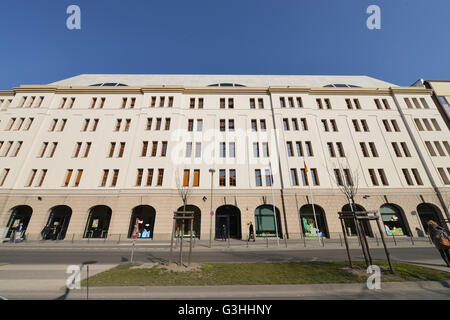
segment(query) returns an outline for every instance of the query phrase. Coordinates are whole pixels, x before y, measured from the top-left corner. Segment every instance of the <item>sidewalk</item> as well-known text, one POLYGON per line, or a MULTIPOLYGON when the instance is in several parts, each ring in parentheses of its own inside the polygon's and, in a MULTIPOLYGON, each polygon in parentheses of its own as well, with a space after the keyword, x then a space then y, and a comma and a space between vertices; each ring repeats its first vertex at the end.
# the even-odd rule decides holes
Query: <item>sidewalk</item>
POLYGON ((62 290, 57 292, 43 290, 39 292, 35 291, 23 292, 12 290, 2 291, 1 295, 8 299, 35 299, 42 300, 53 299, 86 300, 88 296, 90 300, 120 300, 155 299, 174 300, 178 299, 189 300, 261 300, 268 299, 275 300, 280 299, 284 300, 309 299, 383 299, 387 300, 404 299, 415 299, 450 300, 450 281, 429 282, 390 282, 382 283, 380 290, 369 290, 365 284, 325 284, 303 285, 256 285, 214 286, 192 286, 136 287, 98 287, 90 288, 88 293, 86 288, 68 291, 62 290))
MULTIPOLYGON (((345 249, 345 243, 339 239, 314 238, 306 239, 284 239, 264 238, 258 238, 256 242, 233 239, 227 241, 221 240, 214 240, 211 247, 209 240, 201 240, 195 239, 192 244, 193 250, 263 250, 267 249, 288 250, 329 249, 345 249)), ((99 239, 89 239, 91 240, 73 241, 69 240, 55 241, 27 241, 16 243, 5 242, 0 244, 0 248, 42 248, 46 249, 57 248, 63 248, 67 249, 74 248, 78 249, 99 248, 114 248, 118 249, 123 248, 130 248, 132 245, 132 240, 127 239, 122 241, 99 239)), ((395 248, 434 247, 427 238, 417 238, 413 239, 409 238, 390 238, 385 240, 388 248, 395 248)), ((168 250, 170 247, 170 240, 148 240, 140 239, 136 241, 135 245, 138 250, 142 248, 150 248, 153 250, 168 250)), ((384 248, 380 239, 368 239, 369 248, 384 248)), ((349 248, 354 249, 360 248, 358 240, 353 238, 349 240, 349 248)), ((189 239, 185 238, 183 241, 183 247, 189 251, 189 239)), ((174 248, 179 248, 180 242, 174 240, 174 248)))

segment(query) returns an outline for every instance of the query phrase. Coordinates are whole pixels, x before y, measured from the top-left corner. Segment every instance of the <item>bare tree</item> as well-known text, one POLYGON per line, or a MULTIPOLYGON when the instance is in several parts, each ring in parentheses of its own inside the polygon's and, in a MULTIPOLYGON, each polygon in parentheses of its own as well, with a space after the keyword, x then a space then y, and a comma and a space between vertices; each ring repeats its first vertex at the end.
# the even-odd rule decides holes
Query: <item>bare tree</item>
POLYGON ((183 203, 183 211, 185 211, 189 197, 191 193, 191 189, 189 185, 190 184, 184 185, 184 181, 181 180, 180 177, 178 169, 175 174, 175 177, 177 189, 179 195, 183 203))

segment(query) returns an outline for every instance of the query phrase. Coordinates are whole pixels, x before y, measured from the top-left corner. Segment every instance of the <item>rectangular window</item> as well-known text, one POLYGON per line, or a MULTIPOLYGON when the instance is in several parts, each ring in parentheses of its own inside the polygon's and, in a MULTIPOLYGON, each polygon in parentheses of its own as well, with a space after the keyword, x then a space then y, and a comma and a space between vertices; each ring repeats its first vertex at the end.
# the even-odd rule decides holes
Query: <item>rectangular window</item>
POLYGON ((445 172, 443 168, 437 168, 440 175, 444 184, 446 185, 450 184, 450 181, 445 172))
POLYGON ((118 169, 114 169, 113 172, 113 176, 111 184, 111 187, 115 187, 117 183, 119 172, 119 170, 118 169))
POLYGON ((108 178, 109 170, 105 169, 103 171, 103 175, 102 179, 101 184, 100 186, 102 187, 106 186, 107 178, 108 178))
POLYGON ((155 107, 156 105, 156 98, 157 100, 156 96, 153 96, 152 98, 151 96, 151 100, 150 107, 155 107))
POLYGON ((337 142, 336 144, 338 152, 340 157, 345 157, 345 154, 343 146, 341 142, 337 142))
POLYGON ((311 156, 310 157, 314 156, 312 147, 312 143, 310 141, 306 141, 305 143, 307 156, 311 156))
MULTIPOLYGON (((195 156, 196 158, 200 158, 201 156, 201 143, 199 142, 196 143, 195 156)), ((230 154, 231 152, 231 145, 230 147, 230 154)), ((234 142, 233 145, 234 147, 234 142)), ((234 148, 233 149, 234 151, 234 148)), ((234 158, 234 155, 233 156, 234 158)))
POLYGON ((348 109, 353 109, 351 102, 351 99, 345 99, 346 103, 348 109))
POLYGON ((261 131, 266 131, 266 121, 263 119, 260 120, 260 125, 261 131))
POLYGON ((234 99, 233 98, 229 98, 228 103, 228 108, 234 108, 234 99))
POLYGON ((195 171, 194 169, 193 185, 194 187, 198 187, 199 185, 200 174, 200 170, 196 169, 195 171))
POLYGON ((285 106, 285 98, 284 97, 280 97, 280 104, 281 108, 285 108, 286 104, 285 106))
POLYGON ((91 131, 95 132, 97 128, 99 121, 99 119, 94 119, 94 124, 91 130, 91 131))
POLYGON ((417 99, 418 98, 412 98, 412 100, 417 109, 421 109, 421 107, 417 99))
POLYGON ((311 171, 311 178, 312 176, 313 185, 317 186, 321 183, 319 183, 318 173, 317 175, 317 170, 316 168, 312 168, 311 171))
POLYGON ((290 169, 291 175, 291 181, 293 186, 298 186, 298 180, 297 171, 294 167, 294 169, 290 169))
POLYGON ((195 107, 195 98, 190 98, 190 109, 194 109, 195 107))
POLYGON ((263 157, 269 157, 269 152, 268 143, 266 142, 264 142, 262 143, 263 157))
POLYGON ((168 107, 173 107, 173 102, 174 98, 175 97, 171 96, 170 95, 168 103, 168 107))
POLYGON ((94 108, 97 100, 97 98, 93 97, 91 101, 90 109, 91 107, 91 109, 94 108))
POLYGON ((230 177, 229 181, 229 185, 232 186, 236 186, 236 170, 234 169, 230 169, 229 172, 230 177))
POLYGON ((160 130, 161 128, 162 118, 157 118, 156 121, 156 126, 155 130, 160 130))
POLYGON ((292 118, 291 120, 292 122, 292 126, 293 130, 297 131, 299 130, 298 123, 296 118, 292 118))
POLYGON ((35 118, 29 118, 26 126, 24 129, 26 131, 28 131, 30 128, 34 119, 35 118))
POLYGON ((288 103, 290 108, 294 108, 294 102, 293 97, 289 97, 288 99, 288 103))
POLYGON ((90 119, 85 119, 84 122, 84 124, 82 128, 82 131, 87 131, 88 126, 90 121, 90 119))
POLYGON ((366 120, 362 119, 361 122, 363 129, 365 132, 369 132, 369 128, 367 123, 366 120))
POLYGON ((143 141, 142 146, 141 158, 142 157, 146 157, 147 153, 148 145, 148 141, 143 141))
POLYGON ((192 142, 187 142, 186 145, 186 151, 185 156, 186 158, 190 158, 192 155, 192 142))
POLYGON ((226 125, 226 123, 225 119, 220 119, 220 131, 223 131, 221 132, 225 131, 226 125))
POLYGON ((131 98, 130 108, 134 108, 136 100, 136 98, 131 98))
POLYGON ((117 131, 115 132, 120 131, 121 123, 122 119, 117 119, 116 122, 115 131, 117 131))
POLYGON ((429 109, 429 105, 428 104, 424 98, 420 98, 420 100, 422 104, 425 109, 429 109))
POLYGON ((204 100, 203 98, 199 98, 198 103, 198 107, 199 109, 203 109, 204 104, 204 100))
POLYGON ((404 98, 404 100, 406 104, 408 109, 413 109, 411 102, 409 98, 404 98))
POLYGON ((324 131, 327 132, 329 131, 328 123, 327 120, 323 119, 320 121, 322 122, 322 126, 324 131))
POLYGON ((369 146, 371 150, 372 156, 374 157, 378 157, 378 154, 374 143, 373 142, 369 142, 369 146))
POLYGON ((235 156, 235 142, 230 142, 229 145, 229 157, 234 158, 235 156))
POLYGON ((221 142, 219 148, 220 146, 220 149, 219 154, 221 158, 225 158, 226 156, 226 144, 225 142, 221 142))
POLYGON ((6 179, 8 175, 10 170, 9 168, 5 168, 3 171, 2 175, 0 179, 0 187, 3 186, 6 179))
POLYGON ((266 186, 272 186, 273 179, 271 173, 269 169, 265 169, 265 174, 266 186))
POLYGON ((225 186, 226 184, 226 170, 224 169, 220 169, 219 172, 219 186, 225 186))
POLYGON ((346 182, 348 186, 353 186, 353 182, 350 171, 349 169, 343 169, 346 182))
MULTIPOLYGON (((9 123, 8 128, 5 130, 9 131, 11 130, 13 126, 16 119, 17 118, 11 118, 10 122, 9 123)), ((52 131, 51 129, 50 131, 52 131)))
POLYGON ((31 187, 32 184, 36 174, 37 170, 38 169, 32 169, 31 175, 27 184, 26 187, 31 187))
POLYGON ((376 176, 375 171, 374 169, 369 169, 369 173, 373 186, 378 186, 379 184, 376 176))
POLYGON ((322 100, 323 99, 316 99, 317 106, 319 109, 323 109, 322 100))
POLYGON ((431 121, 436 131, 441 131, 441 129, 439 125, 438 124, 437 120, 433 118, 432 120, 431 118, 431 121))
POLYGON ((189 169, 185 169, 183 175, 183 185, 184 187, 188 187, 189 185, 189 181, 190 171, 189 169))
POLYGON ((388 186, 389 185, 384 171, 383 169, 378 169, 378 171, 381 181, 384 186, 388 186))
POLYGON ((79 154, 79 152, 81 148, 82 142, 77 142, 75 147, 75 151, 73 157, 73 158, 77 158, 79 154))
POLYGON ((153 173, 153 169, 147 169, 147 181, 146 186, 151 186, 152 184, 153 173))
POLYGON ((161 156, 161 157, 165 157, 167 152, 167 146, 168 142, 167 141, 163 141, 162 143, 161 156))
POLYGON ((85 151, 83 156, 84 158, 88 157, 89 152, 91 147, 91 142, 87 142, 86 144, 85 151))
POLYGON ((141 186, 142 182, 143 173, 143 169, 142 168, 138 168, 140 169, 137 169, 137 173, 136 186, 141 186))
POLYGON ((423 183, 421 179, 420 175, 417 169, 413 168, 412 170, 411 168, 414 177, 418 185, 423 185, 423 183))
POLYGON ((397 157, 402 157, 402 155, 398 146, 396 142, 392 142, 392 145, 395 153, 397 157))
POLYGON ((429 119, 423 119, 423 123, 424 123, 427 130, 427 131, 431 131, 433 130, 428 120, 429 119))
POLYGON ((203 130, 203 120, 201 119, 197 119, 197 131, 200 132, 203 130))
POLYGON ((69 185, 70 181, 73 171, 73 169, 68 169, 66 174, 66 178, 63 186, 66 187, 69 185))
POLYGON ((105 98, 103 96, 100 101, 100 105, 99 107, 101 110, 104 106, 105 102, 105 98))
POLYGON ((420 131, 424 131, 423 127, 420 121, 420 119, 416 118, 415 117, 414 121, 418 130, 420 131))
POLYGON ((12 157, 16 157, 18 154, 20 150, 23 143, 24 142, 20 141, 16 144, 16 148, 12 156, 12 157))
POLYGON ((360 102, 359 104, 359 99, 353 99, 356 109, 361 109, 360 102))
POLYGON ((7 157, 10 150, 14 142, 13 141, 9 141, 6 149, 4 152, 3 157, 7 157))
POLYGON ((328 108, 326 109, 332 109, 331 103, 329 99, 324 99, 326 107, 328 108))
POLYGON ((160 97, 160 103, 159 107, 164 107, 165 101, 165 97, 163 96, 164 97, 160 97))
POLYGON ((360 146, 362 151, 363 156, 365 157, 369 157, 368 151, 366 147, 366 144, 364 142, 360 142, 360 146))
POLYGON ((293 157, 293 148, 292 143, 293 142, 290 141, 286 142, 288 156, 291 157, 293 157))
POLYGON ((251 121, 251 125, 252 131, 256 132, 257 130, 257 120, 253 119, 251 121))
POLYGON ((78 169, 77 171, 77 175, 74 185, 74 187, 78 187, 83 173, 83 169, 78 169))
POLYGON ((382 99, 383 103, 385 107, 385 109, 390 109, 390 106, 387 99, 382 99))
POLYGON ((330 157, 335 157, 335 153, 333 144, 329 142, 330 143, 327 143, 328 148, 330 157))
POLYGON ((54 154, 58 143, 57 142, 53 142, 51 151, 49 156, 48 157, 48 158, 52 158, 54 154))
POLYGON ((411 157, 411 155, 407 146, 406 142, 401 142, 400 144, 406 157, 411 157))
POLYGON ((297 156, 302 157, 303 157, 303 151, 302 142, 300 141, 298 141, 296 142, 297 156))
POLYGON ((42 147, 41 150, 40 155, 38 157, 42 158, 44 156, 46 149, 48 145, 48 142, 44 142, 42 147))
POLYGON ((285 131, 289 131, 289 123, 287 118, 284 118, 283 121, 283 126, 285 131))
POLYGON ((220 101, 220 108, 223 109, 225 108, 225 98, 221 98, 220 101))
POLYGON ((255 169, 255 180, 256 186, 262 186, 261 171, 260 169, 255 169))
POLYGON ((131 119, 126 119, 125 125, 124 132, 128 132, 130 127, 131 119))
POLYGON ((330 121, 333 131, 336 132, 338 131, 338 129, 336 121, 333 119, 330 120, 330 121))
POLYGON ((264 108, 263 99, 261 98, 259 99, 258 100, 258 105, 259 109, 263 109, 264 108))
POLYGON ((37 187, 41 187, 45 178, 47 173, 47 169, 43 169, 42 171, 41 169, 41 175, 39 181, 37 185, 37 187))
POLYGON ((354 119, 355 120, 352 120, 353 125, 356 132, 360 132, 360 129, 358 121, 354 119))
POLYGON ((228 124, 229 122, 229 131, 234 131, 235 127, 234 126, 234 119, 229 119, 228 124))
POLYGON ((382 120, 383 124, 385 128, 386 132, 391 132, 391 128, 389 124, 388 120, 382 120))
POLYGON ((374 101, 376 105, 377 109, 382 109, 382 107, 379 99, 374 99, 374 101))
POLYGON ((253 143, 253 155, 255 158, 259 158, 259 143, 253 143))
POLYGON ((399 132, 400 132, 400 129, 396 121, 397 120, 391 120, 392 125, 394 129, 394 131, 399 132))
POLYGON ((307 131, 308 129, 306 118, 302 118, 300 119, 301 125, 301 127, 303 131, 307 131))
POLYGON ((255 109, 255 99, 254 98, 250 98, 250 107, 251 109, 255 109))
POLYGON ((188 131, 191 132, 193 131, 194 120, 192 119, 188 119, 188 131))
POLYGON ((119 155, 118 153, 118 158, 122 158, 123 156, 124 151, 125 147, 125 142, 121 142, 120 144, 119 155))
POLYGON ((121 107, 122 109, 126 108, 127 100, 127 98, 122 98, 122 103, 121 107))
POLYGON ((114 153, 115 146, 116 144, 115 142, 111 142, 110 145, 110 149, 108 157, 110 158, 113 157, 114 153))
POLYGON ((59 129, 60 133, 61 132, 64 130, 67 120, 68 119, 62 119, 61 121, 61 125, 59 129))
POLYGON ((158 142, 157 141, 153 141, 152 147, 152 151, 151 155, 152 157, 156 157, 157 151, 158 142))
POLYGON ((67 100, 67 98, 62 98, 60 105, 60 109, 64 108, 64 106, 67 100))
POLYGON ((402 171, 404 175, 406 181, 408 185, 413 185, 413 182, 410 175, 408 170, 406 169, 402 169, 402 171))
POLYGON ((307 174, 307 170, 304 169, 306 168, 302 168, 300 169, 301 175, 303 186, 308 186, 309 184, 308 176, 307 174))

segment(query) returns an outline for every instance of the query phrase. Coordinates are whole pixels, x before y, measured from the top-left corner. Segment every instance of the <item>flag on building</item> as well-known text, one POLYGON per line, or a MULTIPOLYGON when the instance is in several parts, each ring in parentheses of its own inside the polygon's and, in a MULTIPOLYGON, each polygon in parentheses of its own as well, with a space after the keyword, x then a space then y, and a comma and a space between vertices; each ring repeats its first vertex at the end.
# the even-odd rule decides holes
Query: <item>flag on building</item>
POLYGON ((308 170, 305 160, 304 162, 304 173, 305 181, 306 185, 309 185, 308 176, 308 170))

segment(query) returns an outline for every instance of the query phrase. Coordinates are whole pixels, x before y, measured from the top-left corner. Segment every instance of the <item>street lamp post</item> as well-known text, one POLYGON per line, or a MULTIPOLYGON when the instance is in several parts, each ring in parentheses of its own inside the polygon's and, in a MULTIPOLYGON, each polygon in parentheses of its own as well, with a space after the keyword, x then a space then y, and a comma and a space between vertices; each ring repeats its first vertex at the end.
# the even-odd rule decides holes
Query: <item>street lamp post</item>
POLYGON ((212 245, 212 222, 213 214, 212 216, 213 208, 213 175, 215 171, 214 169, 209 169, 209 171, 211 174, 211 199, 210 204, 211 202, 210 211, 210 241, 209 246, 211 249, 212 245))

